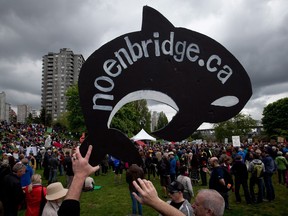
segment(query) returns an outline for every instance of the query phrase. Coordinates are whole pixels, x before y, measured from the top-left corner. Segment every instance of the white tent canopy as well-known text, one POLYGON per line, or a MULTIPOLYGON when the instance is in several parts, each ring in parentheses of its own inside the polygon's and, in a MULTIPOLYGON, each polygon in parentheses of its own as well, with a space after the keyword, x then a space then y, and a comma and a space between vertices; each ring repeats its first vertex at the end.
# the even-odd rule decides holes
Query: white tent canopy
POLYGON ((156 141, 156 138, 155 138, 151 136, 143 129, 141 129, 141 131, 137 134, 131 138, 131 139, 135 141, 140 140, 147 140, 156 141))

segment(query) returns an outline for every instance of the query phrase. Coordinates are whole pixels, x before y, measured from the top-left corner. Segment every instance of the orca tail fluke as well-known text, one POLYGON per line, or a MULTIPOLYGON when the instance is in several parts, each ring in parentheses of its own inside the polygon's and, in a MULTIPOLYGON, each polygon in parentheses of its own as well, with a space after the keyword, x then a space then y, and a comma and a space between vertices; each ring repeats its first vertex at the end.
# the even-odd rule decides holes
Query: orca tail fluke
POLYGON ((130 164, 134 163, 140 165, 144 164, 139 153, 133 142, 126 136, 121 132, 117 130, 113 129, 107 129, 109 130, 103 133, 107 140, 101 141, 97 140, 95 141, 91 141, 88 136, 81 145, 80 152, 84 158, 88 149, 89 145, 92 145, 93 147, 90 157, 89 162, 93 167, 101 163, 104 158, 106 154, 108 154, 124 162, 128 162, 130 164), (117 140, 117 143, 114 141, 117 140))

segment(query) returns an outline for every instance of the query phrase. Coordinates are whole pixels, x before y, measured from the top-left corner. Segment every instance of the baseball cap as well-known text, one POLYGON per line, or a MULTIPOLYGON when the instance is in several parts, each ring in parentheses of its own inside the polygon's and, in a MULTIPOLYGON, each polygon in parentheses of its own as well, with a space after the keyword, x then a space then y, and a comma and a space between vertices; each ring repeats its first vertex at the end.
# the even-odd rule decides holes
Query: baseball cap
POLYGON ((181 192, 179 191, 184 192, 184 187, 182 183, 181 185, 181 183, 177 181, 173 181, 167 188, 169 193, 172 193, 181 192))

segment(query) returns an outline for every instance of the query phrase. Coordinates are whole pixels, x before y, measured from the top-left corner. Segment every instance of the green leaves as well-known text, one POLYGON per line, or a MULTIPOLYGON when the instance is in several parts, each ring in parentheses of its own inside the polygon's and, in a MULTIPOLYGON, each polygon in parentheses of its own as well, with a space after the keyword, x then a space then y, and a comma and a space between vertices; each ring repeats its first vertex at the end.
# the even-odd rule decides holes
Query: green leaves
POLYGON ((264 108, 263 113, 262 123, 267 135, 272 136, 272 135, 277 136, 283 136, 287 137, 288 135, 288 98, 284 98, 269 104, 264 108))
POLYGON ((215 124, 214 125, 215 135, 217 140, 220 141, 224 141, 225 137, 231 139, 232 136, 237 135, 241 136, 242 138, 247 136, 257 124, 257 121, 251 118, 251 117, 252 116, 239 113, 234 117, 227 121, 215 124))

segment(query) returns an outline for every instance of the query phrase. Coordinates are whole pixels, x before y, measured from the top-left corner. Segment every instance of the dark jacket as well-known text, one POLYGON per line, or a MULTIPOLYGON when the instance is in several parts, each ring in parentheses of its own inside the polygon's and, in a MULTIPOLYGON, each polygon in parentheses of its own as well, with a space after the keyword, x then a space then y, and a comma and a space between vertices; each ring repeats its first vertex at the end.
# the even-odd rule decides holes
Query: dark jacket
POLYGON ((4 177, 3 183, 1 190, 3 190, 3 194, 6 194, 2 198, 3 205, 5 210, 5 215, 13 215, 17 216, 18 208, 20 204, 24 201, 25 197, 25 195, 22 189, 20 182, 20 178, 16 175, 14 173, 10 173, 4 177))
POLYGON ((242 160, 237 161, 237 159, 231 169, 231 174, 235 176, 235 179, 242 180, 247 180, 248 178, 248 171, 246 166, 242 161, 242 160))
POLYGON ((72 160, 70 156, 66 156, 64 160, 63 167, 64 167, 64 171, 65 171, 67 176, 74 176, 74 174, 72 166, 72 160))

